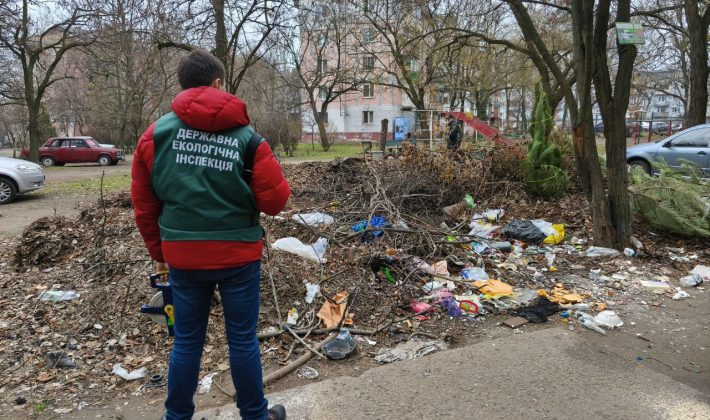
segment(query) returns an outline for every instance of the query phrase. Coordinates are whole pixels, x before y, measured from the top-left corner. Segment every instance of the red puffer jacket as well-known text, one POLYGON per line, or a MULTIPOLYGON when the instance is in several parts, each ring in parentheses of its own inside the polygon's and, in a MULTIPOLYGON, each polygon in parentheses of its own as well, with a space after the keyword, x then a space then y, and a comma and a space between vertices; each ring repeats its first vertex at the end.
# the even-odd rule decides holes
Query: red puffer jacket
MULTIPOLYGON (((167 262, 170 266, 180 269, 216 269, 236 267, 262 259, 263 242, 205 241, 161 241, 158 223, 163 203, 152 193, 151 178, 154 152, 153 133, 154 123, 143 134, 139 140, 132 164, 132 184, 131 191, 136 223, 151 256, 157 262, 167 262)), ((174 98, 171 108, 183 122, 198 130, 213 132, 246 125, 250 123, 245 104, 235 96, 207 86, 184 90, 174 98)), ((290 195, 290 188, 268 144, 264 141, 256 150, 251 185, 258 211, 275 216, 284 208, 290 195)))

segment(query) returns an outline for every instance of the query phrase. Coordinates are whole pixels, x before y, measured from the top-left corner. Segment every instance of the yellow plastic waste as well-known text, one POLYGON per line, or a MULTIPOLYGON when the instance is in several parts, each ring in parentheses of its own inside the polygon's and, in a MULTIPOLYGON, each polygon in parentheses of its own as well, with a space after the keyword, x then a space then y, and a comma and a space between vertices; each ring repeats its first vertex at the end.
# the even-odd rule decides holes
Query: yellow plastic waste
POLYGON ((558 244, 564 240, 565 235, 564 224, 553 224, 552 227, 554 229, 558 232, 552 235, 547 236, 543 242, 544 244, 549 245, 554 245, 558 244))
POLYGON ((542 289, 538 290, 538 295, 546 298, 552 302, 555 302, 561 304, 569 304, 580 303, 584 301, 585 297, 584 295, 567 290, 562 284, 558 283, 553 289, 548 292, 542 289))
POLYGON ((484 281, 478 281, 472 282, 474 287, 478 288, 479 292, 483 294, 487 298, 496 298, 505 296, 509 296, 513 294, 513 287, 510 285, 499 280, 491 279, 484 281))

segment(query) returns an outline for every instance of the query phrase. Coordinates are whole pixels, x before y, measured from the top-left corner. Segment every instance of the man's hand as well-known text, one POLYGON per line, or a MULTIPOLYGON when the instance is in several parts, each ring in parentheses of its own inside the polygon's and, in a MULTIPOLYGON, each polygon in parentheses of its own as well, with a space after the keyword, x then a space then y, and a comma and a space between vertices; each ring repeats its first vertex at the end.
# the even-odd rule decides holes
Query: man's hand
POLYGON ((163 262, 157 262, 156 260, 155 267, 155 273, 161 275, 160 278, 161 281, 166 281, 169 270, 169 267, 167 263, 163 262))

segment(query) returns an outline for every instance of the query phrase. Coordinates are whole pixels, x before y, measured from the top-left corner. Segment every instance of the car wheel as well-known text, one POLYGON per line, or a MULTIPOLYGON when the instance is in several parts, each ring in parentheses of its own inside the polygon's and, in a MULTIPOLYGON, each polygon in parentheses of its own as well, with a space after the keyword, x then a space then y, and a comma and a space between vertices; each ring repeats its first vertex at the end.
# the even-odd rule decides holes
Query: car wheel
POLYGON ((9 203, 13 201, 17 193, 17 188, 14 183, 14 182, 6 178, 0 177, 0 204, 5 204, 9 203))
POLYGON ((40 159, 41 164, 46 167, 51 167, 55 165, 55 160, 50 156, 45 156, 40 159))
POLYGON ((640 169, 650 175, 652 174, 650 164, 643 160, 637 159, 630 162, 629 163, 629 168, 630 170, 635 167, 640 169))
POLYGON ((106 155, 101 155, 98 159, 98 163, 102 166, 108 166, 110 165, 112 161, 110 157, 106 155))

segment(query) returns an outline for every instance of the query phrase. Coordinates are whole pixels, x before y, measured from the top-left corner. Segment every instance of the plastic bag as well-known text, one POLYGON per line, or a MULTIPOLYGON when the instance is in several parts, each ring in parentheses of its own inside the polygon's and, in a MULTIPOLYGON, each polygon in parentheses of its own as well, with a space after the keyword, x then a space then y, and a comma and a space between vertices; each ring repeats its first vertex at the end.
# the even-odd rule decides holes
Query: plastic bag
POLYGON ((584 254, 588 257, 597 257, 616 256, 620 254, 618 250, 602 247, 590 246, 584 254))
POLYGON ((143 378, 147 375, 147 368, 143 367, 129 372, 129 371, 124 368, 119 364, 114 364, 112 369, 112 373, 113 373, 128 381, 143 378))
POLYGON ((466 280, 477 281, 481 281, 488 280, 489 276, 483 268, 477 267, 473 267, 471 268, 464 268, 461 272, 461 276, 466 280))
POLYGON ((540 244, 549 236, 539 229, 533 222, 525 220, 514 220, 503 228, 502 232, 505 237, 509 239, 515 239, 532 244, 540 244))
POLYGON ((560 243, 564 240, 565 234, 564 224, 553 224, 552 227, 555 233, 547 236, 543 242, 544 244, 549 245, 556 245, 560 243))
POLYGON ((348 329, 342 328, 335 339, 325 344, 322 348, 325 355, 328 359, 335 360, 343 359, 352 354, 357 345, 357 343, 352 336, 348 329))
POLYGON ((296 214, 292 216, 293 220, 299 223, 311 226, 329 225, 334 223, 334 218, 328 214, 317 212, 313 213, 296 214))
POLYGON ((593 317, 594 322, 602 326, 612 329, 620 327, 624 325, 623 321, 620 318, 614 311, 609 310, 605 310, 593 317))
POLYGON ((494 222, 499 220, 503 217, 505 213, 504 209, 488 209, 482 213, 475 213, 469 226, 470 227, 474 227, 474 225, 478 223, 479 220, 482 220, 490 222, 494 222))
POLYGON ((313 302, 315 297, 320 296, 322 296, 320 289, 320 285, 318 284, 306 283, 306 294, 305 301, 308 305, 309 304, 313 302))
POLYGON ((308 245, 293 237, 280 238, 272 244, 272 248, 292 253, 300 256, 308 260, 320 263, 324 263, 327 261, 324 257, 327 247, 328 241, 326 238, 320 238, 313 244, 308 245))
POLYGON ((496 230, 499 229, 499 226, 495 226, 489 223, 487 223, 481 220, 479 220, 474 223, 472 222, 470 226, 472 228, 468 235, 474 235, 483 238, 491 238, 496 230))
POLYGON ((56 302, 69 301, 74 299, 80 296, 80 294, 74 291, 47 290, 39 294, 39 299, 42 301, 56 302))

